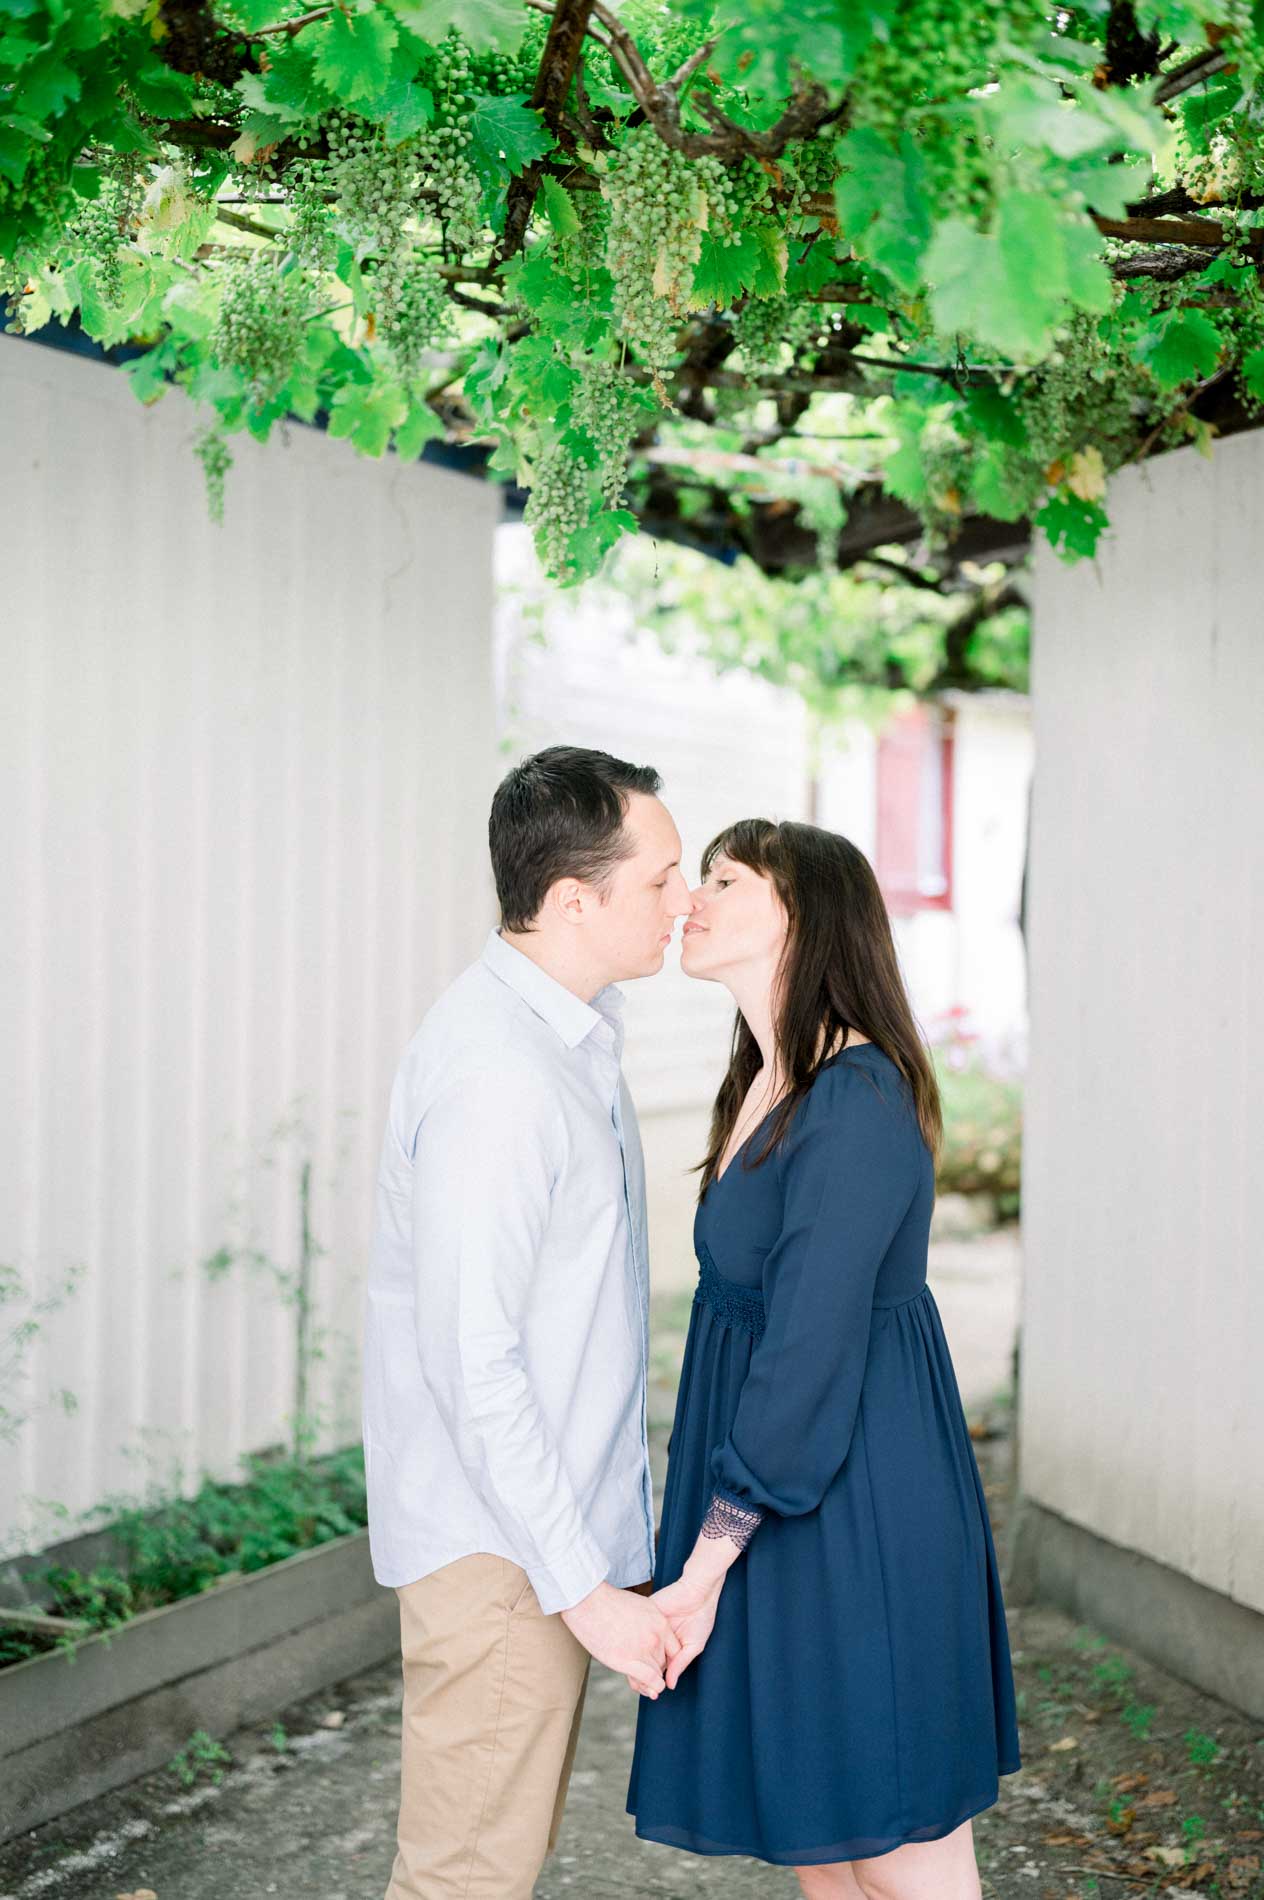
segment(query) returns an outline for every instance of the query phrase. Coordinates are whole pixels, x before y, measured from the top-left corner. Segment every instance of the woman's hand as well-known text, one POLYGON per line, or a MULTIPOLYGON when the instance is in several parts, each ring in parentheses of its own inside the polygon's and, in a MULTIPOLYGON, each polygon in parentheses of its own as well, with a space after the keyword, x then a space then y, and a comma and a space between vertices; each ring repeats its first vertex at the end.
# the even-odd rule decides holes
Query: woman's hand
POLYGON ((712 1631, 723 1583, 723 1574, 693 1577, 686 1572, 675 1582, 654 1593, 650 1600, 668 1618, 682 1646, 668 1664, 665 1674, 666 1688, 674 1689, 685 1669, 703 1651, 712 1631))

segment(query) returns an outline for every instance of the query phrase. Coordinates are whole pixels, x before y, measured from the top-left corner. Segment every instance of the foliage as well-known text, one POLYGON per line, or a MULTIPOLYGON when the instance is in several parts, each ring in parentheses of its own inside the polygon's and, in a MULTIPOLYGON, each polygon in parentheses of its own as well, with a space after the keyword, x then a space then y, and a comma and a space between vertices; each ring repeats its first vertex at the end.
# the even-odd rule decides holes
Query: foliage
MULTIPOLYGON (((57 1614, 86 1623, 94 1630, 109 1629, 139 1613, 201 1593, 224 1577, 258 1570, 363 1527, 367 1521, 362 1450, 358 1445, 318 1460, 251 1455, 244 1459, 245 1482, 233 1484, 206 1479, 192 1498, 111 1502, 97 1508, 87 1520, 107 1532, 111 1557, 87 1572, 52 1564, 27 1575, 27 1587, 57 1614)), ((61 1641, 18 1629, 4 1629, 0 1611, 0 1666, 46 1651, 61 1641)))
POLYGON ((189 1789, 205 1777, 213 1786, 222 1783, 224 1768, 232 1764, 231 1752, 203 1729, 197 1729, 190 1737, 188 1741, 173 1757, 168 1765, 170 1771, 184 1788, 189 1789))
POLYGON ((944 1116, 944 1140, 937 1172, 938 1192, 987 1193, 994 1196, 1001 1218, 1015 1218, 1019 1212, 1021 1179, 1022 1085, 1018 1078, 992 1073, 980 1060, 955 1050, 939 1055, 936 1065, 944 1116))
POLYGON ((438 436, 490 447, 489 472, 531 490, 531 518, 548 571, 565 584, 593 575, 622 534, 663 514, 729 541, 788 510, 809 530, 800 568, 834 554, 847 521, 883 490, 918 513, 934 548, 971 516, 1035 521, 1067 559, 1090 554, 1104 528, 1110 471, 1152 449, 1211 438, 1203 398, 1219 385, 1251 415, 1264 398, 1260 9, 1244 0, 1101 0, 1048 10, 1029 0, 788 0, 530 6, 523 0, 339 0, 56 0, 0 0, 0 251, 13 328, 76 320, 101 343, 146 346, 127 371, 142 401, 178 382, 202 411, 197 444, 218 506, 231 436, 322 416, 362 454, 416 456, 438 436), (821 405, 840 406, 867 454, 846 464, 818 457, 821 405), (700 466, 698 440, 719 429, 739 461, 700 466), (786 475, 787 442, 810 468, 786 475))
POLYGON ((954 665, 972 686, 1027 691, 1030 617, 1000 566, 971 571, 959 593, 944 593, 912 563, 894 559, 845 572, 821 568, 809 573, 792 589, 762 573, 746 556, 723 568, 685 549, 658 548, 641 537, 621 545, 607 578, 631 604, 639 627, 650 628, 667 651, 701 651, 721 673, 739 669, 798 692, 822 728, 859 716, 884 721, 890 717, 895 691, 929 695, 960 683, 954 665))

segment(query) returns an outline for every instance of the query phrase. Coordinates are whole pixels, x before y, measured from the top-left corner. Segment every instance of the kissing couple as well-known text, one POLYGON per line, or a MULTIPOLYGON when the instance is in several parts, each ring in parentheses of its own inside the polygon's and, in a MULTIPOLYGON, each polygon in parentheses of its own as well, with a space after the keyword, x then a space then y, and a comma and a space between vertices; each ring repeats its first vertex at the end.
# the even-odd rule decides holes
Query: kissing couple
POLYGON ((738 1855, 793 1869, 808 1900, 980 1900, 971 1822, 1021 1763, 1005 1616, 984 1495, 940 1317, 925 1275, 941 1114, 933 1066, 906 995, 884 901, 867 858, 845 837, 809 824, 741 818, 708 844, 692 889, 658 774, 596 750, 554 746, 514 766, 494 793, 488 835, 500 916, 480 955, 433 1003, 403 1055, 391 1093, 378 1177, 366 1305, 363 1426, 373 1570, 398 1595, 404 1676, 399 1842, 386 1900, 526 1900, 558 1839, 592 1658, 624 1676, 639 1699, 627 1808, 640 1838, 703 1856, 738 1855), (737 1006, 729 1062, 714 1102, 692 1233, 699 1270, 675 1412, 657 1542, 646 1421, 649 1289, 644 1170, 634 1106, 621 1073, 623 982, 659 973, 679 918, 683 973, 728 988, 737 1006))

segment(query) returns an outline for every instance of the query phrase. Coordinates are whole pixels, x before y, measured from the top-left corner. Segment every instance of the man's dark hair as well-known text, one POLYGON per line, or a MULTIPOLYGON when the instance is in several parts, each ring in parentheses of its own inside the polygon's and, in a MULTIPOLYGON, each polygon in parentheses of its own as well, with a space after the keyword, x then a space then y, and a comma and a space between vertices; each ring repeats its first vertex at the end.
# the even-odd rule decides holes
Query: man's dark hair
POLYGON ((526 758, 508 772, 494 793, 489 820, 489 845, 503 928, 520 931, 531 928, 550 886, 561 877, 571 876, 603 889, 618 862, 631 854, 632 846, 624 828, 629 793, 657 794, 662 778, 652 767, 636 766, 599 750, 557 745, 526 758))

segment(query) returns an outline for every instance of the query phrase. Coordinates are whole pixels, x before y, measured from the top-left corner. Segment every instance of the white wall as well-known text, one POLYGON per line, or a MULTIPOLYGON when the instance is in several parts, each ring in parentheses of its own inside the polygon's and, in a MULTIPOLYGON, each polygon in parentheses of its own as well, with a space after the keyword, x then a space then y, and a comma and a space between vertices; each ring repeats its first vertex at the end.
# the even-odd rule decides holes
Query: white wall
POLYGON ((1139 1551, 1251 1608, 1264 1611, 1264 1378, 1264 1265, 1259 1238, 1259 1158, 1264 1132, 1264 623, 1259 584, 1259 524, 1264 515, 1264 438, 1258 432, 1222 442, 1209 462, 1188 448, 1115 478, 1108 503, 1113 529, 1095 561, 1066 568, 1043 549, 1038 564, 1033 696, 1037 755, 1030 892, 1031 1030, 1024 1182, 1025 1256, 1020 1435, 1023 1490, 1036 1501, 1115 1544, 1139 1551))
MULTIPOLYGON (((355 1347, 377 1151, 394 1063, 431 997, 477 949, 491 917, 484 825, 496 769, 491 686, 492 541, 500 491, 427 466, 366 462, 322 434, 296 426, 265 447, 237 439, 223 528, 208 522, 190 407, 178 393, 145 410, 115 370, 7 337, 0 340, 3 441, 0 561, 6 596, 0 669, 0 875, 7 901, 0 939, 0 1255, 36 1299, 81 1265, 78 1291, 46 1319, 11 1407, 31 1417, 0 1454, 0 1533, 54 1529, 37 1499, 78 1510, 179 1457, 229 1472, 239 1452, 283 1438, 293 1382, 293 1321, 265 1272, 239 1264, 217 1282, 200 1265, 221 1246, 253 1247, 288 1268, 298 1257, 298 1170, 311 1158, 319 1320, 331 1330, 319 1390, 335 1440, 359 1428, 355 1347), (78 1404, 70 1417, 48 1403, 64 1387, 78 1404)), ((32 1311, 25 1297, 0 1308, 0 1336, 32 1311)))

